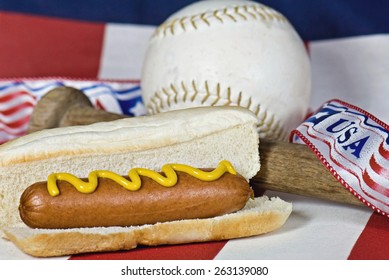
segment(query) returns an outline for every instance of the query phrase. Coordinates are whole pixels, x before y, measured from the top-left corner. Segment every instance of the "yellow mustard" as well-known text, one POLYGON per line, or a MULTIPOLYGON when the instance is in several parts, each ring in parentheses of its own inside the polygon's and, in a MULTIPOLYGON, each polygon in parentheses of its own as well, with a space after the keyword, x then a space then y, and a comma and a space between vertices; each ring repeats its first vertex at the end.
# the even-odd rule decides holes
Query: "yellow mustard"
POLYGON ((161 170, 165 175, 165 176, 157 172, 143 168, 133 168, 128 173, 129 180, 113 172, 105 170, 98 170, 90 172, 88 176, 88 181, 86 182, 69 173, 53 173, 48 176, 47 185, 48 191, 51 196, 56 196, 60 193, 57 185, 57 181, 60 180, 66 181, 75 187, 80 193, 91 193, 96 190, 98 183, 98 178, 107 178, 112 180, 119 184, 128 190, 135 191, 141 187, 141 180, 140 175, 150 178, 164 187, 173 187, 177 182, 177 173, 174 171, 179 171, 184 172, 194 177, 203 181, 213 181, 219 179, 223 174, 227 172, 236 176, 237 173, 230 162, 226 160, 222 160, 214 170, 208 172, 183 164, 165 164, 161 170))

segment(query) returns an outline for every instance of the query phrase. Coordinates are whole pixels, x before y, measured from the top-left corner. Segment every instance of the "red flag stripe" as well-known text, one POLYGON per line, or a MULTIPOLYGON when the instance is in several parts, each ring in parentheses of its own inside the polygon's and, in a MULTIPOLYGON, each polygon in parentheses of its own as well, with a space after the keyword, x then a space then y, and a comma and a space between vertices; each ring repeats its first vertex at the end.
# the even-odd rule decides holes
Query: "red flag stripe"
MULTIPOLYGON (((382 185, 374 181, 370 176, 366 170, 364 170, 363 174, 362 172, 362 177, 367 186, 373 190, 383 195, 384 196, 389 197, 389 189, 382 185)), ((383 202, 382 200, 381 202, 385 204, 384 200, 383 202)), ((377 200, 378 200, 378 198, 374 198, 377 200)))
POLYGON ((389 170, 380 165, 377 161, 374 155, 373 153, 373 155, 369 161, 369 164, 373 171, 380 175, 382 177, 388 180, 389 180, 389 170))
POLYGON ((16 129, 23 125, 28 123, 30 118, 30 116, 28 115, 26 116, 25 116, 20 119, 18 119, 16 120, 5 124, 8 128, 15 129, 16 129))
POLYGON ((384 142, 382 142, 379 148, 379 151, 380 155, 386 159, 389 159, 389 151, 385 149, 384 144, 384 142))
POLYGON ((69 258, 71 260, 142 260, 213 260, 215 257, 225 245, 228 241, 220 241, 218 242, 199 243, 176 245, 172 245, 152 247, 140 247, 132 250, 126 251, 91 254, 75 255, 69 258))
POLYGON ((1 115, 5 116, 9 116, 13 115, 22 110, 28 108, 33 108, 34 106, 34 104, 32 104, 29 102, 24 102, 15 106, 0 112, 0 117, 1 115))
POLYGON ((31 102, 35 100, 35 97, 27 92, 23 91, 10 91, 12 92, 7 92, 3 94, 0 95, 0 103, 4 103, 19 97, 24 96, 27 98, 28 98, 32 101, 31 102))
POLYGON ((388 218, 377 213, 374 213, 370 218, 365 228, 362 232, 352 249, 348 259, 353 260, 359 259, 360 260, 368 260, 389 259, 388 251, 389 253, 389 220, 388 218))
POLYGON ((58 19, 5 12, 0 12, 0 29, 1 33, 0 54, 0 61, 2 62, 0 68, 0 77, 60 76, 90 78, 96 78, 98 73, 105 25, 97 23, 91 23, 79 21, 58 19))

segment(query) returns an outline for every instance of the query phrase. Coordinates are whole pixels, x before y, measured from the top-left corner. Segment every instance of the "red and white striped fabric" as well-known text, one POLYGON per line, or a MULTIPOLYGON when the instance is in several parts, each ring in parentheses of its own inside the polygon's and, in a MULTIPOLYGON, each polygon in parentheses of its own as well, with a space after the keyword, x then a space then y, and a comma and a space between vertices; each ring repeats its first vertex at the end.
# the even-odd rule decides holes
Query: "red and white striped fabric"
MULTIPOLYGON (((99 85, 110 87, 110 92, 104 97, 102 93, 90 93, 96 98, 94 104, 108 110, 137 115, 142 114, 144 108, 136 102, 124 106, 120 101, 124 90, 128 100, 136 97, 128 97, 130 92, 140 97, 139 84, 142 61, 145 54, 148 38, 154 30, 153 26, 93 23, 32 16, 5 12, 0 12, 0 137, 3 142, 25 133, 26 123, 34 105, 48 85, 59 83, 87 88, 99 85)), ((280 230, 265 235, 237 240, 172 246, 144 247, 129 251, 79 255, 65 257, 71 259, 389 259, 389 219, 373 212, 370 208, 355 207, 282 193, 268 192, 271 196, 276 195, 294 203, 294 209, 290 218, 280 230)), ((387 102, 389 63, 389 34, 373 35, 307 42, 311 54, 313 78, 312 109, 316 109, 326 101, 335 98, 357 105, 389 124, 387 102)), ((30 259, 31 257, 22 253, 12 243, 0 239, 0 259, 30 259)))
POLYGON ((47 77, 45 78, 5 79, 0 81, 0 144, 15 138, 26 134, 30 116, 34 107, 39 99, 50 90, 59 86, 69 86, 77 88, 83 91, 89 98, 93 105, 97 108, 115 113, 126 114, 132 116, 139 116, 147 114, 142 101, 140 89, 139 80, 124 80, 122 81, 82 79, 62 78, 51 78, 47 77))

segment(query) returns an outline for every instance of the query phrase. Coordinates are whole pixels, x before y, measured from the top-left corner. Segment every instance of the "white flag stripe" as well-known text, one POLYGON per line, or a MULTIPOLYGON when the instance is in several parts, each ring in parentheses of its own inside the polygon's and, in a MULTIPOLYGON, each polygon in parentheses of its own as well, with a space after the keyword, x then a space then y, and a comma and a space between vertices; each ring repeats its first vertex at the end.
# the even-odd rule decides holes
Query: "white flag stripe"
POLYGON ((102 79, 140 79, 143 62, 146 53, 148 42, 156 27, 152 26, 123 24, 116 24, 110 23, 106 25, 104 37, 102 56, 100 64, 100 68, 98 76, 102 79))
POLYGON ((5 142, 5 141, 13 139, 17 136, 23 135, 25 134, 27 129, 28 129, 28 122, 27 122, 15 128, 12 128, 2 123, 0 123, 0 139, 5 142))
POLYGON ((389 81, 388 77, 389 61, 389 34, 362 36, 348 38, 317 41, 310 43, 310 48, 312 63, 312 84, 313 88, 311 105, 313 109, 317 109, 325 102, 333 98, 337 98, 360 107, 379 118, 384 122, 389 123, 388 106, 388 97, 389 81))
POLYGON ((13 98, 8 101, 0 103, 0 112, 4 112, 13 108, 19 105, 24 103, 31 104, 32 107, 36 102, 36 101, 32 96, 28 95, 18 95, 18 97, 17 98, 13 98))
POLYGON ((300 196, 268 191, 265 195, 272 196, 278 196, 285 200, 293 203, 293 211, 290 217, 284 226, 278 230, 271 233, 250 238, 234 240, 229 241, 219 253, 215 259, 253 259, 262 260, 316 259, 347 259, 352 248, 370 217, 372 212, 369 208, 331 203, 316 199, 307 198, 300 196))
POLYGON ((15 122, 24 118, 30 116, 33 111, 33 107, 26 107, 10 115, 3 115, 0 109, 0 123, 9 124, 13 122, 15 122))

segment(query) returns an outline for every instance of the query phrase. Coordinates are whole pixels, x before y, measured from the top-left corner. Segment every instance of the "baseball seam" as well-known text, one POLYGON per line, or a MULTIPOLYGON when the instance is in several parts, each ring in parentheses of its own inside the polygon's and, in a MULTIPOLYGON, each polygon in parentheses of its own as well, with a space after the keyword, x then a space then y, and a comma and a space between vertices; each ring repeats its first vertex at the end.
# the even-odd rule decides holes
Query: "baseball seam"
POLYGON ((168 35, 175 35, 182 32, 186 32, 190 30, 197 30, 201 26, 210 26, 216 23, 223 24, 227 22, 254 21, 260 20, 267 22, 274 21, 283 22, 287 22, 287 20, 283 15, 267 6, 259 4, 255 4, 251 5, 236 5, 232 7, 227 7, 222 9, 218 9, 189 16, 185 16, 168 20, 161 24, 156 30, 153 37, 164 37, 168 35))
POLYGON ((171 83, 168 87, 162 87, 160 91, 155 92, 146 106, 149 113, 154 114, 169 110, 172 106, 185 104, 189 107, 194 107, 199 105, 204 106, 238 106, 246 108, 250 110, 256 115, 258 120, 257 125, 257 130, 260 136, 265 134, 267 138, 278 139, 287 139, 288 133, 283 128, 279 120, 276 120, 275 116, 259 104, 253 101, 251 97, 245 99, 242 91, 237 94, 233 94, 230 86, 224 87, 219 83, 216 83, 216 86, 211 89, 209 80, 199 84, 193 80, 190 83, 182 81, 178 84, 171 83))

